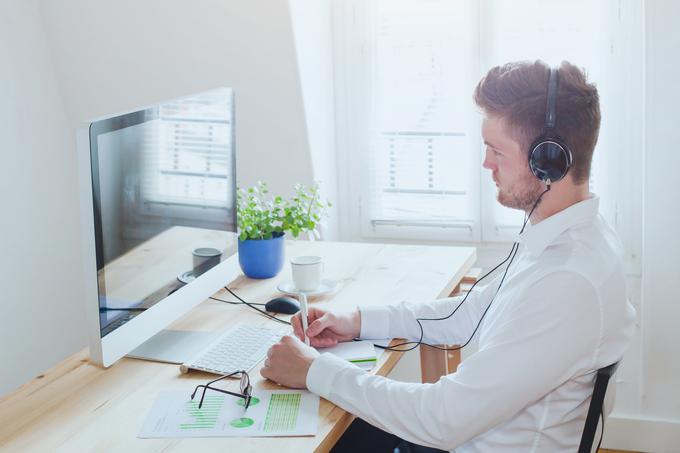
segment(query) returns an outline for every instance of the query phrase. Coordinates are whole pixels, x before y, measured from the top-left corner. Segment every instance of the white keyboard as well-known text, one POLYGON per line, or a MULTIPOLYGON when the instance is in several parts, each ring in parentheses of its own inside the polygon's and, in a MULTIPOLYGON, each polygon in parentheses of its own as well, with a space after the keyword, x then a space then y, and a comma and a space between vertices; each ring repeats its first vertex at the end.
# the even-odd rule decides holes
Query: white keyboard
POLYGON ((199 370, 222 375, 242 370, 249 371, 263 359, 271 346, 279 341, 282 336, 286 334, 288 330, 259 327, 239 323, 225 332, 217 339, 193 358, 180 366, 181 372, 186 373, 191 369, 199 370))

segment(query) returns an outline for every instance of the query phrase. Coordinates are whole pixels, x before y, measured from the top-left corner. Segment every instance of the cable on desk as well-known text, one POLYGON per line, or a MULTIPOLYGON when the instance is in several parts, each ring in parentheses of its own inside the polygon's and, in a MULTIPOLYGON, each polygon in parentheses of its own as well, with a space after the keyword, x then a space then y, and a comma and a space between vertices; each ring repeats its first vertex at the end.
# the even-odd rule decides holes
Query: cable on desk
MULTIPOLYGON (((230 301, 217 298, 210 296, 209 299, 210 299, 221 302, 234 305, 242 305, 245 303, 238 301, 230 301)), ((251 302, 250 304, 253 305, 260 306, 264 306, 267 304, 261 303, 255 303, 251 302)))
POLYGON ((253 309, 257 311, 263 315, 273 320, 285 324, 290 325, 292 324, 288 321, 283 320, 276 317, 261 309, 256 307, 255 304, 245 301, 226 286, 223 287, 232 295, 242 303, 253 309))

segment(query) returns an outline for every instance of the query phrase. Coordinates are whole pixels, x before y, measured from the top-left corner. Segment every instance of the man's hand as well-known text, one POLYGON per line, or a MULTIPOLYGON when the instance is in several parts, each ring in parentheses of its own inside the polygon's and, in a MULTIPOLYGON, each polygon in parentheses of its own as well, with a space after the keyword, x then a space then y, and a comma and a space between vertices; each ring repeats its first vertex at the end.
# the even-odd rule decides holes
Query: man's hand
POLYGON ((262 376, 284 386, 294 388, 306 388, 306 379, 308 371, 313 361, 319 354, 316 350, 306 345, 296 338, 291 336, 284 336, 279 343, 274 344, 269 350, 263 366, 260 371, 262 376))
MULTIPOLYGON (((340 342, 352 340, 360 335, 361 323, 360 313, 358 309, 347 313, 335 313, 311 306, 308 311, 308 328, 306 332, 312 347, 328 347, 333 346, 340 342)), ((297 313, 291 320, 295 336, 304 342, 304 339, 301 318, 301 313, 297 313)))

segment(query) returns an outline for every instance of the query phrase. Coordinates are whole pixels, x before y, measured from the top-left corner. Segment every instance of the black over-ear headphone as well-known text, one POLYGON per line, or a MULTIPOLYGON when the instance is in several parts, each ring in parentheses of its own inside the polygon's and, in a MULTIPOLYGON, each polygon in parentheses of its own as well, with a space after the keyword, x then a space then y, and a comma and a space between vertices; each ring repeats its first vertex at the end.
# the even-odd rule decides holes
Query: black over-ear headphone
POLYGON ((556 117, 556 104, 558 81, 558 70, 551 67, 549 76, 545 122, 543 132, 533 143, 530 148, 529 157, 529 166, 533 174, 540 180, 544 182, 548 185, 561 179, 566 175, 572 163, 572 153, 564 142, 557 135, 555 131, 556 117))

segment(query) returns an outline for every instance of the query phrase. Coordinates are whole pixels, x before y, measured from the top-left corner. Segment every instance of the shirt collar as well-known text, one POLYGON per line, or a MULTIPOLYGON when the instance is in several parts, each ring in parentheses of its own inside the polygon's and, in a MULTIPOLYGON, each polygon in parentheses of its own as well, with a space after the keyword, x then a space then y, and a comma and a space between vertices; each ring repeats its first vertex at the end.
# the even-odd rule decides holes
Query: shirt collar
POLYGON ((538 255, 562 233, 568 229, 578 224, 594 220, 598 214, 599 204, 599 197, 590 193, 590 197, 580 202, 574 204, 534 225, 528 224, 524 232, 517 236, 517 242, 524 244, 529 252, 534 255, 538 255))

